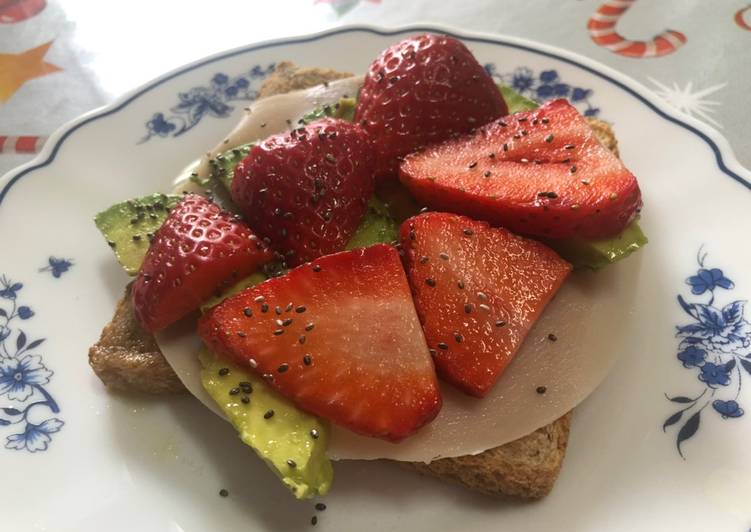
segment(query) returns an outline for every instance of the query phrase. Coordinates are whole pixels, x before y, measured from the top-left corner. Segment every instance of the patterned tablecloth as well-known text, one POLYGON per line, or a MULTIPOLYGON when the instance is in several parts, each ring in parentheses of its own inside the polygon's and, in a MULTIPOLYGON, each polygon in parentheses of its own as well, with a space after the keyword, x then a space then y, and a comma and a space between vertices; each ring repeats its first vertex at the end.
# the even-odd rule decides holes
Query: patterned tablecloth
MULTIPOLYGON (((441 2, 426 0, 261 0, 238 2, 214 0, 202 8, 180 1, 132 0, 128 2, 92 2, 88 0, 0 0, 0 174, 27 161, 44 145, 45 137, 71 118, 107 103, 127 90, 180 65, 215 52, 255 41, 311 32, 353 22, 392 26, 431 21, 468 30, 519 36, 572 50, 614 67, 643 83, 672 105, 714 126, 727 137, 741 163, 751 168, 751 99, 751 5, 745 0, 567 0, 441 2)), ((516 88, 531 91, 548 90, 549 83, 522 75, 515 77, 516 88)))

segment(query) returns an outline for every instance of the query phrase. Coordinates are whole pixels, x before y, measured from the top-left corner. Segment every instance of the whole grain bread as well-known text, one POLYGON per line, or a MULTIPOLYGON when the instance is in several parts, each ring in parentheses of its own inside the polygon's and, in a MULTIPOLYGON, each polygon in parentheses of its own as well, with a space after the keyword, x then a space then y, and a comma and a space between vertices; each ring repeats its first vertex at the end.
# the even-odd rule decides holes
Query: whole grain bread
MULTIPOLYGON (((566 451, 572 415, 571 411, 557 420, 521 438, 478 454, 437 460, 430 463, 402 463, 406 468, 447 481, 457 482, 475 491, 494 496, 510 496, 532 499, 544 497, 550 492, 559 474, 566 451)), ((152 335, 141 328, 134 316, 128 286, 124 297, 118 304, 111 322, 105 326, 100 339, 89 351, 89 362, 94 371, 109 389, 156 394, 183 393, 187 391, 162 354, 152 335)), ((259 91, 259 97, 298 90, 351 75, 327 69, 299 68, 289 62, 281 62, 259 91)), ((590 117, 589 122, 600 142, 618 156, 617 141, 610 126, 606 123, 590 117)))

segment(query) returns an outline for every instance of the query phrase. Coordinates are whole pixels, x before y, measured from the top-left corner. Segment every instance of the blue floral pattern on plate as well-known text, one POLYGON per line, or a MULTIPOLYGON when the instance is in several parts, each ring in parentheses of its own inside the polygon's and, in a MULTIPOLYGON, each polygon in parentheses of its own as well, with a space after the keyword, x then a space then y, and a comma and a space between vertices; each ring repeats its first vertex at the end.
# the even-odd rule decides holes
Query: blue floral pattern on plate
MULTIPOLYGON (((5 448, 33 452, 47 450, 53 434, 62 428, 64 422, 56 417, 49 417, 40 421, 31 422, 30 417, 33 411, 35 420, 38 416, 39 409, 44 408, 54 414, 60 413, 60 409, 56 401, 45 388, 54 373, 43 364, 42 357, 35 352, 46 340, 42 338, 30 341, 26 334, 18 325, 33 318, 36 314, 30 306, 19 303, 19 295, 24 285, 19 282, 15 282, 2 275, 0 279, 0 427, 12 427, 15 431, 6 438, 5 448)), ((73 264, 68 261, 67 269, 73 264)), ((52 257, 50 263, 52 268, 52 257)))
POLYGON ((485 70, 497 81, 513 89, 524 96, 535 101, 542 103, 552 99, 565 98, 575 105, 584 116, 595 117, 599 115, 600 109, 592 104, 590 99, 593 95, 593 90, 574 86, 563 81, 556 70, 552 69, 536 73, 530 68, 523 66, 507 73, 499 73, 493 63, 485 64, 485 70))
POLYGON ((671 402, 686 405, 666 419, 663 425, 663 431, 686 418, 676 437, 676 446, 680 455, 685 458, 681 445, 696 434, 700 426, 702 413, 709 404, 722 419, 741 418, 745 412, 738 401, 741 390, 744 370, 751 377, 751 323, 744 318, 745 301, 733 300, 722 306, 716 304, 715 299, 721 290, 728 291, 734 289, 735 285, 721 269, 704 267, 707 255, 700 249, 697 255, 698 271, 685 281, 691 287, 692 301, 687 301, 681 294, 677 298, 679 305, 692 320, 688 324, 678 326, 676 335, 679 339, 677 358, 684 368, 694 371, 704 389, 696 396, 666 396, 671 402))
POLYGON ((249 102, 255 100, 258 95, 256 88, 257 82, 266 78, 275 70, 276 64, 272 63, 264 67, 257 64, 246 72, 232 77, 224 73, 215 73, 208 85, 195 87, 178 94, 179 103, 166 112, 156 112, 146 123, 147 134, 140 142, 146 142, 154 136, 165 137, 177 137, 193 128, 207 115, 219 118, 229 117, 234 108, 229 102, 240 101, 249 102))
POLYGON ((53 257, 55 256, 50 256, 48 260, 48 265, 45 266, 39 269, 40 272, 44 272, 49 271, 55 278, 59 278, 72 267, 73 263, 71 259, 59 258, 53 257))

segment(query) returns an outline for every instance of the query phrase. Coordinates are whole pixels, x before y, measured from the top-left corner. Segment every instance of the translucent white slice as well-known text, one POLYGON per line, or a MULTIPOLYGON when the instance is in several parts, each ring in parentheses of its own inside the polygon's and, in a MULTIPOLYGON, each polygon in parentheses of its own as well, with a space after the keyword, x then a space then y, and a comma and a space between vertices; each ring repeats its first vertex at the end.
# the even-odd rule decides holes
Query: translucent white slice
MULTIPOLYGON (((428 462, 437 458, 479 453, 526 435, 560 417, 576 406, 600 384, 633 333, 631 316, 642 256, 643 252, 599 272, 574 272, 552 301, 493 390, 482 400, 463 395, 447 385, 443 386, 444 405, 436 419, 413 436, 398 444, 357 435, 345 429, 334 427, 329 453, 332 459, 387 459, 428 462), (536 391, 543 385, 546 391, 542 394, 536 391), (549 339, 551 332, 557 340, 549 339)), ((287 129, 286 118, 295 119, 319 104, 335 102, 342 94, 355 94, 362 78, 351 78, 330 84, 325 95, 320 92, 323 88, 271 97, 257 102, 246 117, 230 135, 228 143, 220 143, 213 153, 287 129)), ((191 393, 217 414, 222 414, 200 385, 200 366, 197 356, 200 345, 193 323, 183 322, 157 335, 157 341, 166 358, 191 393)))

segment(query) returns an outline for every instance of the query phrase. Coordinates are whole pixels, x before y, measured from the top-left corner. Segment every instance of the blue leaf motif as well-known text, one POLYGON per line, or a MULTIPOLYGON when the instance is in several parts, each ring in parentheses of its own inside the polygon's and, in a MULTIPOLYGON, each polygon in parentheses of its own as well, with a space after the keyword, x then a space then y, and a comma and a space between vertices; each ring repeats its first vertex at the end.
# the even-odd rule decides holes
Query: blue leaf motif
POLYGON ((663 427, 663 431, 665 431, 667 427, 668 427, 676 423, 681 420, 684 412, 685 411, 681 410, 672 415, 664 422, 663 427))
POLYGON ((681 447, 682 443, 694 436, 700 427, 701 411, 698 411, 691 416, 688 420, 681 428, 677 436, 676 445, 680 456, 685 459, 681 447))
POLYGON ((27 350, 27 351, 35 348, 42 344, 45 340, 44 338, 33 341, 29 345, 28 343, 27 350))
POLYGON ((750 361, 746 359, 740 359, 740 363, 743 368, 751 375, 751 361, 750 361))
POLYGON ((22 349, 26 344, 26 340, 27 340, 25 333, 21 331, 18 336, 16 340, 16 346, 18 350, 22 349))
POLYGON ((744 313, 745 301, 734 301, 722 308, 722 315, 724 320, 726 324, 730 325, 734 325, 741 321, 744 313))
POLYGON ((686 313, 695 318, 698 319, 698 314, 693 304, 690 304, 685 301, 683 297, 679 295, 677 299, 680 305, 686 313))
POLYGON ((698 312, 698 319, 709 329, 716 332, 718 334, 725 325, 725 321, 722 312, 718 309, 710 305, 700 304, 696 304, 694 305, 698 312))
POLYGON ((684 403, 682 404, 694 402, 691 398, 683 396, 678 396, 674 397, 668 397, 668 398, 671 402, 682 403, 684 403))

